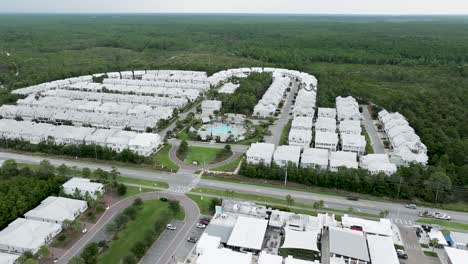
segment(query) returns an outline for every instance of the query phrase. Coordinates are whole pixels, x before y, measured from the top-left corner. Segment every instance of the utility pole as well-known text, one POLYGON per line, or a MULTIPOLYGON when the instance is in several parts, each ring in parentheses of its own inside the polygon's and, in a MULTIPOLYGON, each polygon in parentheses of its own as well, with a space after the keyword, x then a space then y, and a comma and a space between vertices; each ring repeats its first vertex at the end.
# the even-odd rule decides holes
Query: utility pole
POLYGON ((398 200, 401 188, 402 178, 403 177, 400 177, 399 182, 398 190, 396 199, 398 200))
POLYGON ((286 168, 285 175, 284 185, 287 185, 287 181, 288 173, 287 175, 287 170, 286 168))
POLYGON ((440 185, 438 184, 437 186, 435 199, 435 203, 437 203, 439 190, 440 185))

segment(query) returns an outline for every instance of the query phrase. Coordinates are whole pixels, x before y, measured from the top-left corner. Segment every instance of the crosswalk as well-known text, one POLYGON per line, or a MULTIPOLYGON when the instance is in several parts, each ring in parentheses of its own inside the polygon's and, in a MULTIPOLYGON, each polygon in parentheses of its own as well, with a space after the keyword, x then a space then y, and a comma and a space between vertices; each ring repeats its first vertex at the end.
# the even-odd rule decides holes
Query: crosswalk
POLYGON ((414 224, 416 223, 411 220, 405 219, 393 218, 389 218, 390 221, 396 224, 405 225, 407 226, 411 226, 416 225, 414 224))
POLYGON ((187 186, 177 185, 170 185, 168 189, 164 191, 171 193, 178 193, 183 194, 187 193, 191 190, 192 186, 191 185, 187 186))

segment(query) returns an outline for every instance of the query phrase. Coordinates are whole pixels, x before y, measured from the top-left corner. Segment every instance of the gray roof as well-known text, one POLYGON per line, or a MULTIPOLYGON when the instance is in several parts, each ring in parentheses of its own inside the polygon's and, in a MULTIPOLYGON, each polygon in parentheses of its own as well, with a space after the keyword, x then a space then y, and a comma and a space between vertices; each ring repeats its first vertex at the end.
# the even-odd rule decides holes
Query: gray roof
POLYGON ((369 262, 370 260, 368 252, 367 244, 366 239, 363 233, 359 231, 354 231, 354 230, 330 227, 329 231, 330 247, 330 252, 336 254, 343 256, 349 257, 355 259, 363 260, 369 262))

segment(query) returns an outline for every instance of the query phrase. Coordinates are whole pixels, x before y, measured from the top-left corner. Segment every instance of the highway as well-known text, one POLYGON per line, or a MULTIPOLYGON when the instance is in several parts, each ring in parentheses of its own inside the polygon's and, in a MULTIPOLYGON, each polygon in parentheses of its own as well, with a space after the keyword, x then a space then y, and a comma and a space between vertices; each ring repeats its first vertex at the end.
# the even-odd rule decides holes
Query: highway
MULTIPOLYGON (((350 207, 363 212, 378 213, 384 210, 390 211, 389 218, 397 219, 405 221, 413 221, 419 218, 417 214, 419 210, 432 210, 448 214, 452 217, 452 221, 468 223, 468 213, 459 212, 428 208, 408 209, 399 203, 376 201, 366 200, 354 201, 350 201, 343 197, 313 193, 309 192, 259 186, 227 182, 200 179, 190 171, 183 170, 173 174, 161 172, 116 166, 123 176, 135 178, 164 181, 173 186, 181 186, 189 188, 197 186, 223 190, 228 189, 239 192, 283 198, 289 194, 293 196, 296 201, 304 203, 313 203, 314 201, 323 200, 328 207, 342 209, 347 209, 350 207)), ((104 165, 76 160, 61 159, 0 152, 0 159, 14 159, 22 163, 38 164, 41 160, 46 159, 56 166, 63 164, 80 168, 88 167, 92 169, 102 168, 103 169, 110 169, 110 165, 104 165)))

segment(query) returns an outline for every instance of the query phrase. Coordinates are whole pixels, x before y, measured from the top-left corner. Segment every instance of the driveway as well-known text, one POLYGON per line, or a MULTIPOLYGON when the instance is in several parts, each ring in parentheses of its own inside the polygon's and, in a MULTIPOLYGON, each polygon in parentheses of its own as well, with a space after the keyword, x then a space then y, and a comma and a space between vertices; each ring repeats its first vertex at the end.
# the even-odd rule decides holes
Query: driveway
POLYGON ((362 121, 367 132, 370 138, 371 143, 375 154, 385 154, 385 151, 384 146, 380 138, 377 130, 373 120, 368 109, 368 105, 362 105, 362 114, 364 118, 362 121))
POLYGON ((405 249, 408 256, 408 260, 401 260, 401 263, 408 264, 441 264, 438 258, 431 257, 425 256, 421 248, 417 237, 414 228, 400 225, 398 225, 405 249))
MULTIPOLYGON (((163 251, 163 254, 157 259, 152 259, 152 263, 159 264, 159 263, 164 264, 168 263, 172 256, 176 253, 180 246, 179 241, 183 240, 189 235, 190 229, 197 221, 199 216, 199 210, 197 205, 188 197, 181 195, 176 195, 165 192, 152 192, 150 193, 145 193, 124 199, 111 206, 102 216, 94 226, 90 228, 86 234, 70 249, 59 259, 57 263, 62 264, 68 263, 72 258, 80 254, 83 248, 90 242, 97 241, 102 235, 103 230, 105 230, 105 226, 120 212, 132 204, 135 198, 140 198, 144 200, 149 200, 158 199, 163 196, 173 200, 178 200, 185 212, 185 218, 176 235, 163 251)), ((157 244, 158 240, 154 243, 157 244)))

